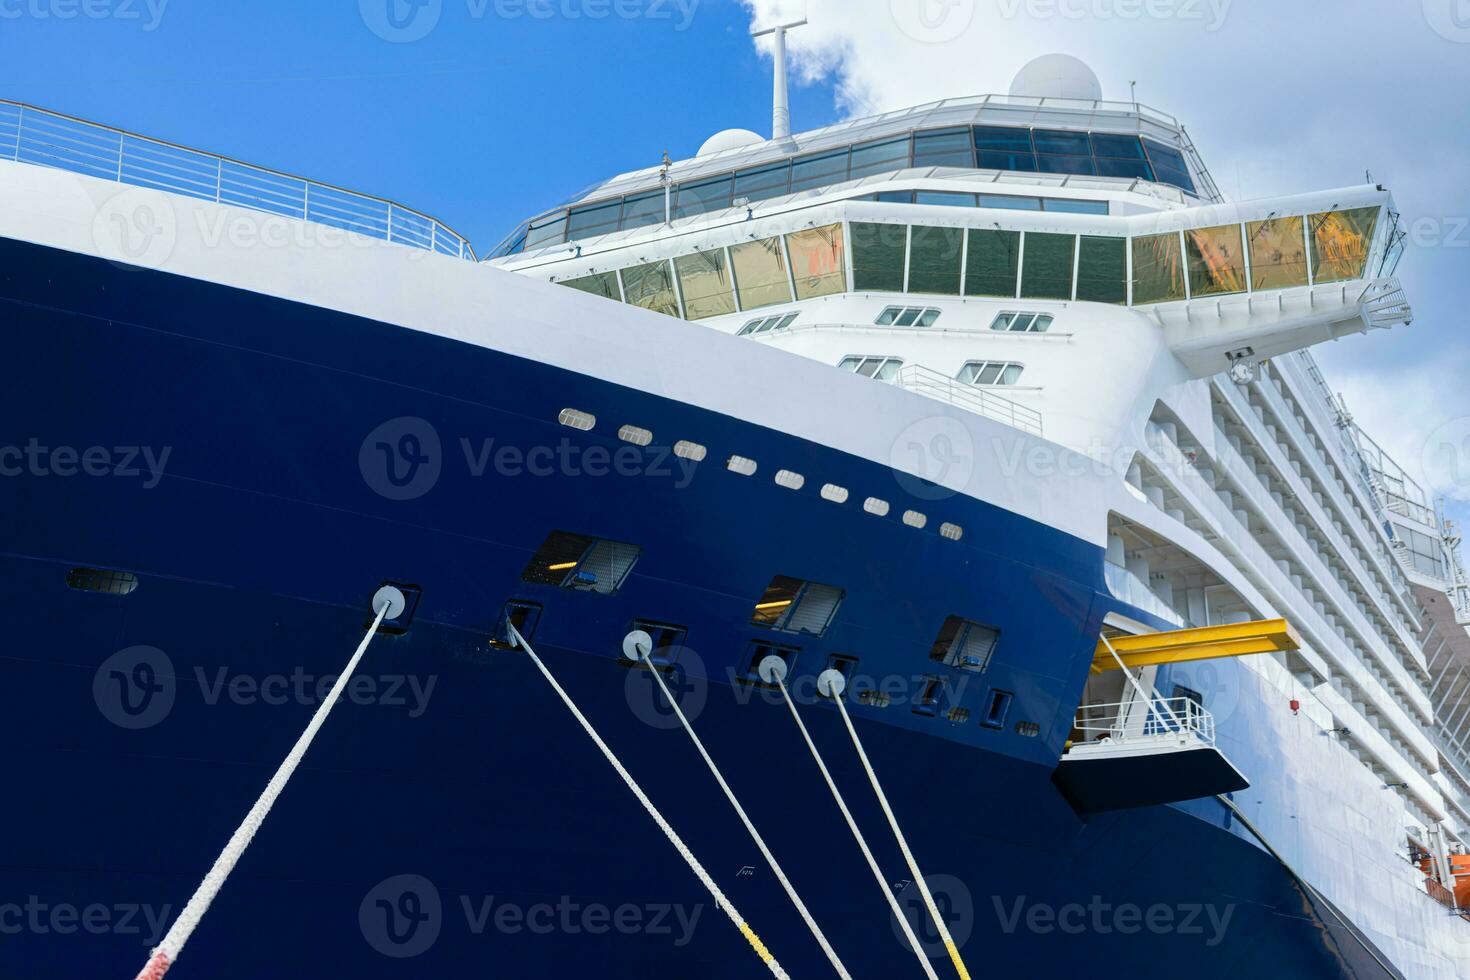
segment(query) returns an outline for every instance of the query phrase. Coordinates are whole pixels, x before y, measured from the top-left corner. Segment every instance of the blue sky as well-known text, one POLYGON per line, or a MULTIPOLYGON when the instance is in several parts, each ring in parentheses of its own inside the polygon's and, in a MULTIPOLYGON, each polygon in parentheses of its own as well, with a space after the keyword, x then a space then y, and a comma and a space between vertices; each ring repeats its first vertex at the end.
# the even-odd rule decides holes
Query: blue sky
POLYGON ((1409 469, 1429 474, 1450 496, 1470 500, 1470 345, 1464 341, 1470 261, 1470 18, 1468 0, 1147 0, 1060 0, 316 0, 0 0, 0 95, 404 201, 439 217, 487 250, 518 221, 613 173, 691 154, 709 133, 729 126, 769 130, 770 65, 747 35, 752 18, 807 15, 813 23, 792 36, 798 74, 792 112, 796 129, 943 97, 1004 91, 1021 63, 1052 50, 1076 54, 1097 68, 1107 97, 1125 99, 1137 80, 1139 99, 1183 118, 1227 196, 1246 198, 1357 183, 1368 168, 1394 191, 1417 238, 1400 271, 1420 318, 1413 328, 1322 347, 1318 355, 1358 416, 1409 469))

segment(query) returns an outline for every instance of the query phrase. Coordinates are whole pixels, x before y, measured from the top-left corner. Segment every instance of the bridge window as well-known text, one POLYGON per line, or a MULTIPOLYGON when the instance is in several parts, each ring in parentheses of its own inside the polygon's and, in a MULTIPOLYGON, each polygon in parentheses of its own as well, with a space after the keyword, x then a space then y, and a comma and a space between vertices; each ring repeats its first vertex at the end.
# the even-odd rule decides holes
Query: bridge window
POLYGON ((1042 211, 1041 199, 1032 197, 1022 197, 1007 195, 999 195, 980 193, 978 197, 978 206, 982 208, 1030 211, 1042 211))
POLYGON ((846 268, 842 224, 833 224, 791 234, 786 237, 787 250, 793 272, 797 299, 802 300, 846 291, 846 268))
POLYGON ((621 300, 621 294, 617 274, 613 272, 607 272, 563 281, 559 284, 613 300, 621 300))
POLYGON ((907 229, 906 225, 863 223, 853 222, 851 226, 854 287, 857 291, 903 292, 905 269, 907 259, 907 229))
POLYGON ((1081 236, 1079 246, 1078 271, 1076 299, 1082 301, 1115 304, 1127 303, 1126 239, 1094 236, 1081 236))
POLYGON ((1251 284, 1253 290, 1274 290, 1306 285, 1308 281, 1303 217, 1283 217, 1270 220, 1246 223, 1246 230, 1251 266, 1251 284))
POLYGON ((928 327, 933 325, 940 316, 941 311, 934 308, 892 306, 884 308, 874 322, 878 326, 918 327, 928 327))
POLYGON ((938 167, 973 168, 975 164, 971 134, 968 128, 916 132, 914 138, 913 167, 938 167))
POLYGON ((1016 297, 1019 266, 1021 233, 1016 231, 972 229, 968 233, 968 246, 964 290, 966 296, 1016 297))
POLYGON ((1155 141, 1145 139, 1143 143, 1157 179, 1162 182, 1174 185, 1194 195, 1196 189, 1183 155, 1179 150, 1165 146, 1155 141))
POLYGON ((753 309, 794 300, 784 253, 779 238, 771 238, 732 246, 729 251, 737 290, 742 309, 753 309))
POLYGON ((908 292, 950 295, 959 295, 961 291, 961 264, 964 236, 963 229, 917 225, 912 228, 912 234, 908 283, 908 292))
POLYGON ((1078 236, 1047 233, 1027 232, 1025 236, 1021 295, 1026 298, 1068 300, 1072 299, 1072 288, 1078 236))
POLYGON ((1038 168, 1041 172, 1062 174, 1095 175, 1096 171, 1087 134, 1083 132, 1036 130, 1032 132, 1038 168))
POLYGON ((1187 230, 1184 236, 1189 269, 1191 296, 1195 297, 1243 292, 1246 288, 1245 261, 1241 224, 1187 230))
POLYGON ((682 218, 731 207, 733 177, 729 173, 717 178, 680 186, 677 193, 677 205, 674 216, 682 218))
POLYGON ((1358 279, 1362 276, 1373 238, 1379 211, 1378 206, 1315 214, 1310 217, 1313 277, 1314 284, 1358 279))
POLYGON ((844 596, 842 589, 779 575, 774 577, 755 606, 752 616, 752 624, 782 631, 811 633, 820 636, 827 630, 844 596))
POLYGON ((1043 333, 1048 331, 1055 319, 1050 315, 1034 313, 1018 312, 1003 312, 997 315, 991 326, 991 330, 1009 332, 1032 332, 1043 333))
POLYGON ((1093 132, 1090 136, 1098 175, 1107 177, 1134 178, 1152 181, 1154 176, 1143 150, 1140 138, 1136 136, 1100 133, 1093 132))
POLYGON ((1137 305, 1186 299, 1180 240, 1178 233, 1138 237, 1132 240, 1134 290, 1133 302, 1137 305))
POLYGON ((975 127, 974 134, 978 168, 985 169, 1028 172, 1034 172, 1037 168, 1029 130, 1024 128, 1002 127, 975 127))
POLYGON ((791 193, 830 185, 847 180, 849 150, 845 148, 839 151, 819 154, 795 159, 792 164, 791 193))
POLYGON ((852 147, 849 179, 857 179, 863 176, 905 169, 909 166, 910 152, 909 137, 860 145, 852 147))
POLYGON ((842 369, 851 371, 865 377, 872 378, 882 381, 891 381, 896 378, 903 363, 901 359, 889 357, 867 356, 849 356, 842 359, 838 366, 842 369))
POLYGON ((665 220, 666 210, 666 199, 662 190, 656 191, 626 198, 624 202, 621 227, 627 229, 659 224, 665 220))
POLYGON ((675 317, 681 315, 673 283, 671 263, 667 260, 663 260, 620 270, 625 301, 630 304, 675 317))
POLYGON ((972 361, 964 365, 957 377, 960 382, 979 386, 996 385, 1008 386, 1017 384, 1024 370, 1024 365, 1013 362, 989 361, 972 361))
POLYGON ((791 173, 791 165, 788 160, 777 164, 763 166, 737 172, 734 178, 734 200, 738 201, 743 199, 754 202, 782 196, 789 192, 791 173))
POLYGON ((570 239, 593 237, 617 230, 619 224, 622 202, 620 198, 612 201, 572 210, 568 217, 567 234, 570 239))
POLYGON ((680 256, 674 262, 683 296, 686 319, 695 320, 735 312, 733 288, 723 248, 680 256))

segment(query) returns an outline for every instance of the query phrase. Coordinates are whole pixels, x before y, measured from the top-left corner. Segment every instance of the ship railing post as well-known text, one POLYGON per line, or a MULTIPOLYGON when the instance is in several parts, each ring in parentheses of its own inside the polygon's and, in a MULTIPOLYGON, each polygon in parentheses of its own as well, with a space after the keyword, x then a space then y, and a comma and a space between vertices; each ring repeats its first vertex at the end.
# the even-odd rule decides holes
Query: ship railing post
POLYGON ((387 241, 391 243, 393 240, 393 205, 390 200, 387 207, 387 241))
POLYGON ((216 157, 216 203, 222 203, 222 167, 223 159, 220 157, 216 157))

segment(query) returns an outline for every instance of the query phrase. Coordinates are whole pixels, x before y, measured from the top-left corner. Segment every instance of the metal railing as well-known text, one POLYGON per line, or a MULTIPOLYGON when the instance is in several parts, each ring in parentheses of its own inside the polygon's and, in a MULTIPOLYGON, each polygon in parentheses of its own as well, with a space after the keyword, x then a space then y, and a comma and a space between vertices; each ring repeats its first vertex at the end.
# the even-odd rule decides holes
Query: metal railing
POLYGON ((1160 736, 1192 736, 1209 745, 1215 744, 1215 722, 1210 712, 1192 698, 1182 697, 1167 699, 1156 697, 1146 701, 1140 697, 1123 702, 1080 706, 1073 727, 1082 737, 1073 741, 1094 741, 1104 738, 1121 743, 1144 738, 1156 738, 1160 736))
POLYGON ((0 158, 52 168, 319 224, 441 254, 476 260, 468 240, 432 217, 387 200, 106 126, 25 104, 0 99, 0 158))
POLYGON ((1041 436, 1043 431, 1041 414, 982 387, 961 383, 941 373, 919 365, 909 365, 900 369, 893 383, 907 390, 960 407, 1034 435, 1041 436))

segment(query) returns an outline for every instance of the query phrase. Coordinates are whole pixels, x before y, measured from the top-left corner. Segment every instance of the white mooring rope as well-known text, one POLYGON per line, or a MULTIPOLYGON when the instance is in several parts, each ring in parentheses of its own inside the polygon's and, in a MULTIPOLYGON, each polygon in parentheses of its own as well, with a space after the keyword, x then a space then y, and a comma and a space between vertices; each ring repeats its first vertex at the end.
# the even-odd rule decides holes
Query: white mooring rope
POLYGON ((834 689, 832 699, 837 706, 874 791, 883 810, 909 869, 948 952, 953 964, 962 980, 970 980, 970 976, 954 942, 902 832, 843 702, 840 689, 834 689))
POLYGON ((643 653, 645 663, 657 681, 659 688, 735 811, 835 970, 843 980, 852 980, 848 972, 752 822, 674 698, 648 653, 643 653))
MULTIPOLYGON (((385 616, 395 605, 395 599, 385 594, 392 587, 386 587, 374 595, 373 605, 377 610, 376 617, 328 695, 317 708, 309 723, 215 861, 213 865, 138 975, 136 980, 160 980, 173 964, 257 832, 344 690, 385 616)), ((393 588, 398 612, 402 611, 403 595, 393 588)))
POLYGON ((722 909, 745 937, 755 952, 777 978, 790 980, 787 974, 708 873, 651 801, 513 624, 508 622, 507 626, 512 637, 527 655, 638 800, 710 893, 718 906, 722 909))
POLYGON ((930 980, 939 980, 907 918, 903 913, 888 883, 878 866, 875 859, 802 720, 784 683, 785 664, 781 664, 781 671, 772 672, 771 677, 778 686, 794 720, 850 830, 854 837, 895 918, 902 929, 924 972, 930 980))

